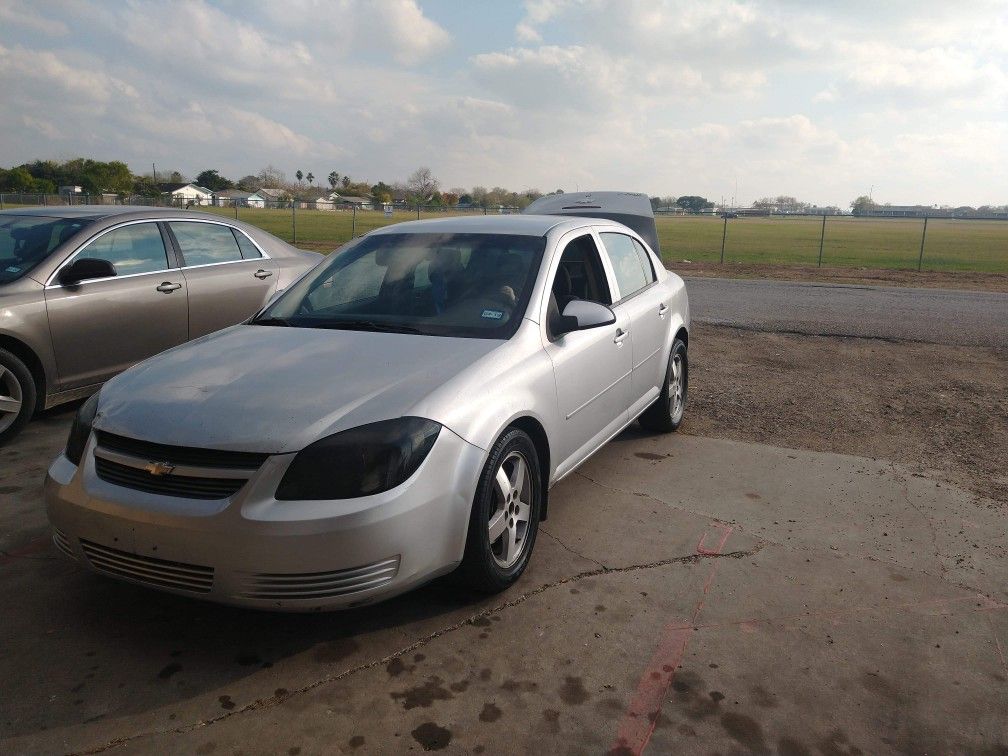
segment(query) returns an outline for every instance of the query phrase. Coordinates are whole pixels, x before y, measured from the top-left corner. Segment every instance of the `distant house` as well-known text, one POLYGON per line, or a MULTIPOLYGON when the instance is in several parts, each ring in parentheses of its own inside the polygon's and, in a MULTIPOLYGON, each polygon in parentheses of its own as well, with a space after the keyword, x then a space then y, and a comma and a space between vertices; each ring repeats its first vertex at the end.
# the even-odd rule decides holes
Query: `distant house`
POLYGON ((262 188, 248 198, 249 205, 255 207, 278 207, 280 203, 289 203, 290 199, 290 194, 284 189, 262 188))
POLYGON ((341 206, 345 209, 350 208, 355 208, 359 210, 370 210, 374 209, 372 198, 366 198, 354 196, 343 196, 334 192, 331 196, 332 201, 336 204, 337 207, 341 206))
POLYGON ((920 205, 912 206, 889 205, 872 207, 866 214, 877 217, 905 217, 922 218, 928 215, 937 215, 936 208, 920 205))
POLYGON ((247 206, 249 198, 253 196, 251 193, 236 189, 227 189, 229 190, 218 191, 213 193, 213 204, 222 207, 247 206))
POLYGON ((299 191, 297 195, 297 208, 320 210, 326 210, 330 211, 336 208, 331 196, 332 193, 321 189, 312 188, 299 191))
POLYGON ((194 204, 199 205, 212 203, 213 194, 210 190, 192 183, 159 183, 158 187, 163 197, 168 198, 172 204, 194 204))

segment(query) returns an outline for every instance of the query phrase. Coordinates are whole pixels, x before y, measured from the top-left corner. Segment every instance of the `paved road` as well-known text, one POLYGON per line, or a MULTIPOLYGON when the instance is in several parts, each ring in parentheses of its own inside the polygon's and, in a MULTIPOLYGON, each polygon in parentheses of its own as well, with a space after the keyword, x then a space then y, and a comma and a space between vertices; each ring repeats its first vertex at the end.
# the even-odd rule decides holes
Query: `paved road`
POLYGON ((1008 294, 952 290, 713 278, 687 278, 692 316, 697 322, 744 327, 762 331, 789 331, 820 335, 845 335, 953 344, 1008 347, 1008 294))

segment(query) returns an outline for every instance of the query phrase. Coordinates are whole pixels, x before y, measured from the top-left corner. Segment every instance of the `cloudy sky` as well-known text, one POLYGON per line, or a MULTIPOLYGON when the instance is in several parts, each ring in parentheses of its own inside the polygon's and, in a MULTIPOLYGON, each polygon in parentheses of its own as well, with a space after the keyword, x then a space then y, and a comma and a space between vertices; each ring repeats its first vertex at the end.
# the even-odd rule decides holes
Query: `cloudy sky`
POLYGON ((1005 204, 1008 199, 1008 7, 1003 0, 972 0, 968 3, 849 0, 841 4, 715 0, 529 0, 511 3, 476 0, 403 0, 119 2, 0 0, 0 165, 79 155, 126 160, 136 172, 177 168, 191 175, 211 166, 234 178, 273 164, 292 175, 298 168, 324 178, 332 170, 370 181, 403 179, 420 164, 430 165, 444 186, 501 185, 516 189, 622 188, 664 195, 698 194, 748 203, 762 195, 787 193, 808 201, 843 205, 872 188, 876 201, 936 204, 1005 204))

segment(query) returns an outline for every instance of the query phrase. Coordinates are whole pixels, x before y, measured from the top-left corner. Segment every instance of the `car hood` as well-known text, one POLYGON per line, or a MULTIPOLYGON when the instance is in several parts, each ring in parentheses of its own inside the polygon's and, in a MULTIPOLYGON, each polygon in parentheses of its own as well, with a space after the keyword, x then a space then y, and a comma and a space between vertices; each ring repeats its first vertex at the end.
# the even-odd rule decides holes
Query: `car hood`
POLYGON ((170 350, 133 367, 110 381, 102 390, 94 427, 119 435, 171 445, 276 453, 294 452, 334 432, 368 423, 409 414, 410 408, 455 375, 500 345, 501 341, 338 330, 238 325, 170 350))

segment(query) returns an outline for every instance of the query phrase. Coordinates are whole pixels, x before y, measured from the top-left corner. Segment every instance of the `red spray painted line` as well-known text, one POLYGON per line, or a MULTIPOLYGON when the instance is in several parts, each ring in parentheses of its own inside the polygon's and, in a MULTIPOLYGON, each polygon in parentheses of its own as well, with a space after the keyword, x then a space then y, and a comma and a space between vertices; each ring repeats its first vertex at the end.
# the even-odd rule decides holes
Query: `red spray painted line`
MULTIPOLYGON (((609 752, 614 756, 638 756, 647 745, 653 733, 661 707, 694 631, 694 624, 704 605, 717 568, 717 560, 714 560, 701 594, 689 621, 678 619, 665 624, 656 649, 639 682, 629 707, 620 724, 615 742, 609 752)), ((715 524, 723 531, 716 547, 712 551, 704 547, 706 531, 697 544, 697 553, 706 556, 720 555, 732 530, 730 526, 715 524)))

